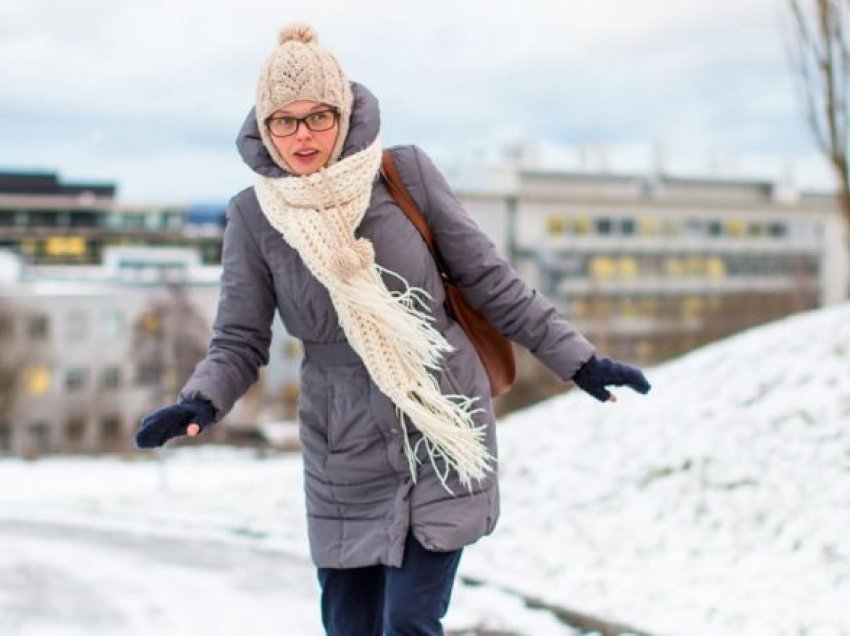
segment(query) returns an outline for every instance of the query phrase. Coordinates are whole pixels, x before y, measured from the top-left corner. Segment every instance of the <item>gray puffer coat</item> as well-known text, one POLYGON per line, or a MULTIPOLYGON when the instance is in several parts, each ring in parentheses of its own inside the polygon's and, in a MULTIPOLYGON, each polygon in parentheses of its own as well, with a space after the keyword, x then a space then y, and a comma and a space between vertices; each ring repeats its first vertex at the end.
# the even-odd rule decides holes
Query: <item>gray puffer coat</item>
MULTIPOLYGON (((445 491, 427 459, 421 464, 415 485, 411 477, 394 406, 376 387, 359 358, 348 345, 327 292, 262 213, 252 187, 231 199, 224 236, 220 297, 210 349, 180 393, 182 398, 202 397, 212 402, 219 420, 256 380, 259 366, 267 364, 273 314, 277 309, 288 332, 304 344, 299 411, 310 544, 313 559, 319 567, 350 568, 378 564, 401 565, 406 534, 411 530, 424 548, 444 552, 466 546, 494 529, 499 511, 497 474, 493 473, 469 491, 449 477, 454 496, 445 491)), ((507 337, 525 347, 564 380, 569 380, 594 349, 541 295, 524 283, 463 209, 429 158, 415 146, 393 148, 393 155, 408 190, 428 220, 447 268, 466 296, 507 337)), ((377 263, 431 294, 436 324, 456 350, 446 358, 439 382, 445 392, 480 397, 478 421, 487 427, 487 448, 496 457, 495 423, 487 375, 466 335, 445 312, 443 286, 429 250, 379 179, 374 185, 369 208, 356 233, 373 241, 377 263)), ((361 85, 353 84, 355 104, 343 158, 367 147, 379 133, 379 113, 376 98, 361 85)), ((285 176, 263 147, 252 110, 241 129, 237 145, 244 160, 256 172, 270 177, 285 176)), ((388 289, 399 290, 399 281, 385 275, 388 289)))

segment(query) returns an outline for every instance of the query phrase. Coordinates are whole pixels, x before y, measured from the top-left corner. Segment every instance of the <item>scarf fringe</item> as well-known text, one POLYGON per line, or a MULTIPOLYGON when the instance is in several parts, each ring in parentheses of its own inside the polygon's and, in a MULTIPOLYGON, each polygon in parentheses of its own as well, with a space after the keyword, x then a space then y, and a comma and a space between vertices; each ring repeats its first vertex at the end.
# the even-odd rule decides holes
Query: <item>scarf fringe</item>
POLYGON ((416 479, 416 467, 422 462, 419 458, 419 447, 424 444, 427 455, 443 487, 449 492, 454 494, 447 482, 451 469, 455 470, 461 485, 472 491, 473 480, 482 481, 492 466, 494 459, 488 452, 479 452, 485 443, 486 427, 475 423, 474 415, 484 410, 471 408, 476 399, 460 395, 443 395, 434 380, 434 386, 421 388, 415 392, 392 397, 397 406, 397 414, 405 433, 405 452, 415 483, 416 479), (415 445, 411 445, 404 415, 410 418, 416 429, 422 433, 422 437, 415 445))
MULTIPOLYGON (((402 370, 396 383, 389 387, 378 384, 401 412, 399 418, 403 425, 405 414, 423 437, 428 456, 444 488, 452 492, 447 483, 450 468, 456 470, 461 484, 471 490, 473 480, 483 480, 493 459, 485 449, 485 427, 475 422, 474 416, 484 410, 472 408, 477 397, 443 394, 435 378, 429 374, 425 380, 419 370, 424 367, 439 373, 446 354, 455 350, 433 325, 433 315, 427 311, 430 295, 424 289, 408 286, 404 291, 391 296, 377 292, 370 278, 380 275, 373 269, 347 281, 339 290, 347 296, 350 305, 337 305, 352 313, 352 321, 367 315, 374 328, 356 332, 349 337, 350 345, 365 360, 375 354, 370 349, 376 344, 369 334, 388 333, 397 334, 397 361, 402 370)), ((408 432, 405 427, 405 452, 415 481, 418 462, 418 448, 410 445, 408 432)))

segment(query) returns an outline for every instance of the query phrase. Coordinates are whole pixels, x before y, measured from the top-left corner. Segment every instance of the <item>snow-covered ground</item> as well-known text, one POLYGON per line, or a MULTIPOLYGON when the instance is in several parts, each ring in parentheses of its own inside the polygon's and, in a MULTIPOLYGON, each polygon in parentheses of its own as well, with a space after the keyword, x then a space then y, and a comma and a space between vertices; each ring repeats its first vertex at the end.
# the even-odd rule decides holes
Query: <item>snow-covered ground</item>
POLYGON ((793 317, 743 333, 650 371, 653 391, 646 397, 620 390, 618 403, 599 405, 576 393, 554 399, 511 417, 501 430, 504 513, 499 534, 469 553, 464 571, 549 599, 663 634, 709 635, 850 634, 850 304, 793 317))
MULTIPOLYGON (((850 304, 795 317, 739 335, 649 371, 654 390, 646 397, 619 390, 619 403, 603 405, 575 391, 505 419, 500 428, 503 511, 498 531, 465 551, 460 576, 486 582, 480 586, 458 584, 446 626, 457 634, 480 626, 536 636, 575 633, 544 611, 525 608, 520 596, 603 617, 660 635, 850 635, 850 439, 850 304)), ((307 553, 299 457, 208 447, 183 447, 131 458, 4 460, 0 466, 0 633, 35 635, 72 634, 320 634, 315 577, 307 553)))
MULTIPOLYGON (((307 548, 300 457, 274 454, 261 458, 251 451, 208 447, 157 450, 157 460, 54 458, 30 462, 6 459, 0 466, 0 634, 28 636, 125 634, 177 636, 250 634, 264 635, 313 636, 321 634, 317 581, 307 548)), ((447 627, 461 634, 482 626, 525 634, 575 635, 545 611, 527 609, 518 597, 492 587, 457 585, 447 627)))

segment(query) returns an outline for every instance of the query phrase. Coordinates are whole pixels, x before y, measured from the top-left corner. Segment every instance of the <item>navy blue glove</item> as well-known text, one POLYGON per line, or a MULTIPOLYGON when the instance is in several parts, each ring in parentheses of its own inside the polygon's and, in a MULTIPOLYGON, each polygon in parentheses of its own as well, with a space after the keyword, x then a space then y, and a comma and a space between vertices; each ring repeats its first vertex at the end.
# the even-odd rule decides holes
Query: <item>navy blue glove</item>
POLYGON ((600 401, 608 401, 611 395, 605 386, 627 386, 640 393, 645 394, 649 392, 651 386, 642 372, 639 368, 608 358, 598 358, 594 355, 580 367, 572 379, 577 386, 600 401))
POLYGON ((213 422, 215 414, 214 409, 208 401, 200 399, 193 399, 161 408, 144 417, 141 423, 141 427, 135 435, 135 441, 137 448, 141 449, 161 446, 171 438, 187 434, 188 424, 197 423, 202 430, 213 422))

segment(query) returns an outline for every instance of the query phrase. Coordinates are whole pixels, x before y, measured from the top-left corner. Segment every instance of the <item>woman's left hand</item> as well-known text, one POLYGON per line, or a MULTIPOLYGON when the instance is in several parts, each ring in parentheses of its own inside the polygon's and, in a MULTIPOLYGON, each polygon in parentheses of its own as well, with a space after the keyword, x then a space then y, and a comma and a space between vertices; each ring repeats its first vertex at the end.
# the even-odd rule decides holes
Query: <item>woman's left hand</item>
POLYGON ((607 401, 616 402, 616 397, 607 390, 606 386, 627 386, 640 393, 645 394, 649 392, 651 386, 642 371, 638 368, 609 358, 598 358, 594 355, 580 367, 572 379, 577 386, 600 401, 607 401))

